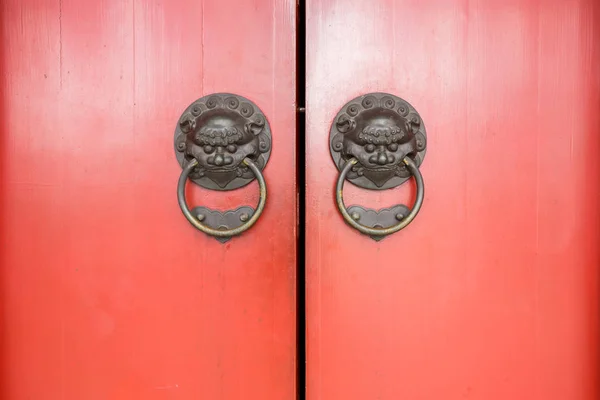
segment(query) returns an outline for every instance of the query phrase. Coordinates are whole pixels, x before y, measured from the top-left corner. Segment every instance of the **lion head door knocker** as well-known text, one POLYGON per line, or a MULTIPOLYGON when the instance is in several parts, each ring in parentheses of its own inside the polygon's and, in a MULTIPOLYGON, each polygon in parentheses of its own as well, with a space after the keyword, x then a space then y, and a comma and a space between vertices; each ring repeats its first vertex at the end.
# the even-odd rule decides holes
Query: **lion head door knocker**
POLYGON ((420 116, 410 104, 398 97, 383 93, 372 93, 354 99, 345 105, 336 116, 330 131, 330 150, 334 161, 340 173, 336 187, 336 202, 343 217, 348 224, 362 233, 379 240, 404 228, 412 222, 422 206, 424 195, 423 179, 419 169, 425 155, 426 145, 426 132, 420 116), (374 210, 357 206, 345 207, 343 200, 343 187, 345 179, 364 189, 381 190, 397 187, 412 177, 416 179, 417 187, 416 201, 412 209, 399 205, 386 209, 374 210))
POLYGON ((264 209, 267 195, 266 185, 262 172, 269 158, 271 149, 271 131, 267 120, 259 108, 249 100, 238 95, 218 93, 203 97, 191 104, 182 114, 175 131, 175 150, 177 159, 183 170, 179 179, 177 192, 179 204, 184 215, 195 228, 223 242, 247 230, 254 225, 264 209), (190 211, 185 199, 185 185, 188 178, 203 188, 221 191, 233 190, 245 186, 256 178, 260 189, 260 199, 256 210, 247 205, 234 210, 222 212, 199 206, 190 211))

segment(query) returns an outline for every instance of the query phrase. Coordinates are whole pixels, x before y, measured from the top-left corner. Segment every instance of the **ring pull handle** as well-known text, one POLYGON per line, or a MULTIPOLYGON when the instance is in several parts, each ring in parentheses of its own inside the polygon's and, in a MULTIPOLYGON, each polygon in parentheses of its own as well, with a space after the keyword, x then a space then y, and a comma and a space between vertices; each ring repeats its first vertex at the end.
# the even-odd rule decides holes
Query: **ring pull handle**
MULTIPOLYGON (((267 190, 266 183, 261 171, 251 159, 247 158, 242 161, 252 172, 258 181, 260 193, 259 201, 256 210, 250 214, 247 209, 252 209, 248 207, 244 207, 234 211, 227 211, 226 213, 232 214, 233 219, 238 218, 242 223, 241 225, 231 229, 215 229, 202 222, 209 217, 202 207, 196 208, 194 213, 189 209, 185 197, 185 188, 187 180, 190 174, 198 165, 198 161, 194 159, 188 163, 181 173, 178 183, 177 190, 177 197, 180 208, 187 220, 197 229, 208 235, 212 236, 218 239, 227 240, 232 237, 239 235, 252 227, 257 221, 261 215, 265 207, 267 196, 267 190)), ((213 213, 221 215, 225 215, 217 211, 213 211, 211 217, 214 219, 219 217, 213 213)))
POLYGON ((347 103, 338 113, 330 130, 330 149, 332 157, 340 172, 336 187, 336 204, 346 223, 360 232, 378 240, 403 229, 413 222, 422 207, 424 198, 424 183, 419 167, 425 155, 426 147, 426 132, 420 116, 408 102, 396 96, 385 93, 371 93, 356 98, 347 103), (383 190, 397 187, 412 177, 416 180, 417 188, 416 200, 412 210, 403 205, 397 205, 390 208, 377 210, 356 206, 346 207, 343 198, 343 188, 345 179, 359 187, 371 190, 383 190))
POLYGON ((234 94, 218 93, 200 98, 187 107, 180 118, 176 127, 174 144, 176 157, 182 169, 177 188, 178 203, 185 217, 196 229, 223 242, 248 230, 255 224, 262 213, 266 203, 267 189, 262 171, 269 160, 271 149, 271 132, 269 124, 259 107, 248 99, 234 94), (249 206, 243 206, 234 210, 222 211, 213 210, 207 207, 196 207, 190 210, 185 198, 185 187, 188 179, 206 189, 220 191, 234 190, 242 187, 257 179, 260 190, 260 197, 256 210, 249 206))
MULTIPOLYGON (((371 236, 374 240, 379 240, 386 236, 397 232, 408 226, 415 218, 419 212, 423 204, 424 196, 424 183, 423 178, 417 166, 413 160, 406 156, 403 161, 415 179, 417 187, 417 191, 416 200, 411 210, 405 214, 401 211, 407 208, 401 205, 383 211, 391 211, 387 217, 388 221, 392 217, 399 221, 391 226, 387 227, 369 227, 358 223, 362 216, 361 214, 366 214, 367 210, 354 206, 355 210, 349 211, 344 204, 343 195, 343 190, 344 182, 348 173, 359 161, 354 158, 350 159, 340 173, 337 181, 336 190, 336 201, 338 208, 346 222, 361 233, 371 236)), ((380 224, 385 225, 384 220, 387 216, 380 211, 376 213, 380 220, 380 224)))

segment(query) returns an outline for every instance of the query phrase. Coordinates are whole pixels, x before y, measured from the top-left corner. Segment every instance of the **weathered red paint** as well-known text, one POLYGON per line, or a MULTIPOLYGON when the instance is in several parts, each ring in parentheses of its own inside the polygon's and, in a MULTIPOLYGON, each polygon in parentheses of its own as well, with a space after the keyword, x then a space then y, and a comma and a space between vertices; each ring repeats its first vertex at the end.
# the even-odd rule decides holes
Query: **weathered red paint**
MULTIPOLYGON (((168 0, 107 0, 84 2, 73 0, 6 0, 0 5, 1 13, 0 195, 0 296, 2 340, 0 350, 0 398, 9 400, 32 399, 292 399, 295 395, 295 230, 296 216, 295 155, 295 2, 290 0, 168 0), (259 222, 246 234, 223 245, 193 229, 178 209, 175 189, 180 170, 173 152, 173 132, 179 115, 188 104, 204 94, 222 92, 235 92, 256 102, 266 114, 273 130, 273 151, 265 173, 269 191, 267 207, 259 222)), ((245 189, 218 194, 189 185, 189 202, 225 209, 258 202, 258 189, 255 182, 245 189)))
MULTIPOLYGON (((361 0, 307 0, 307 209, 307 400, 422 399, 540 400, 597 399, 600 395, 598 382, 600 210, 600 3, 594 0, 490 0, 486 1, 442 0, 367 1, 361 0), (357 95, 375 91, 392 92, 410 101, 422 115, 428 134, 428 152, 422 167, 426 186, 425 205, 414 223, 404 230, 377 243, 346 226, 336 209, 333 192, 337 171, 329 156, 328 135, 330 125, 339 108, 357 95)), ((411 200, 415 186, 381 192, 372 192, 345 185, 346 203, 380 208, 411 200)))

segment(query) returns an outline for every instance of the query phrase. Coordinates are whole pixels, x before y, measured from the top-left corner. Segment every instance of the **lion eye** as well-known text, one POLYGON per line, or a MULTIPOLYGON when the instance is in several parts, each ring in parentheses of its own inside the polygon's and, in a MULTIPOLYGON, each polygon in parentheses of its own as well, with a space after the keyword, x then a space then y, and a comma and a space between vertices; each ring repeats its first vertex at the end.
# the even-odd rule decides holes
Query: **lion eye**
POLYGON ((214 151, 214 147, 209 145, 205 145, 207 146, 204 146, 204 152, 208 154, 212 153, 214 151))
POLYGON ((373 144, 369 144, 365 146, 365 150, 370 153, 374 151, 375 150, 375 146, 373 144))
POLYGON ((237 146, 232 144, 233 145, 228 145, 227 147, 227 151, 230 153, 235 153, 237 150, 237 146))
POLYGON ((395 143, 391 143, 393 144, 388 145, 388 150, 394 152, 398 150, 398 145, 395 143))

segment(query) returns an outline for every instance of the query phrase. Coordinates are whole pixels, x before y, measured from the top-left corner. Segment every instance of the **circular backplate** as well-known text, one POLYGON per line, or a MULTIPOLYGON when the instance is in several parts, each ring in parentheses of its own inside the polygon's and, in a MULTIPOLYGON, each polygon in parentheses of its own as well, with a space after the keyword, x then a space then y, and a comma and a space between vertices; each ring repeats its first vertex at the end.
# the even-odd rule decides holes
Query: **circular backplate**
POLYGON ((413 159, 418 166, 422 163, 426 150, 426 130, 420 116, 412 105, 399 97, 385 93, 370 93, 356 98, 347 103, 337 114, 330 129, 330 152, 338 170, 342 170, 347 160, 355 158, 359 161, 348 175, 347 180, 357 186, 368 189, 381 190, 397 187, 409 179, 411 175, 402 160, 407 156, 413 159))
POLYGON ((227 93, 217 93, 202 97, 186 108, 179 120, 175 130, 174 145, 177 160, 182 168, 192 159, 198 160, 198 166, 190 176, 191 181, 205 188, 215 190, 231 190, 243 187, 255 179, 254 175, 242 161, 247 157, 251 159, 262 171, 266 165, 271 154, 271 131, 268 121, 258 106, 251 101, 241 96, 227 93))

